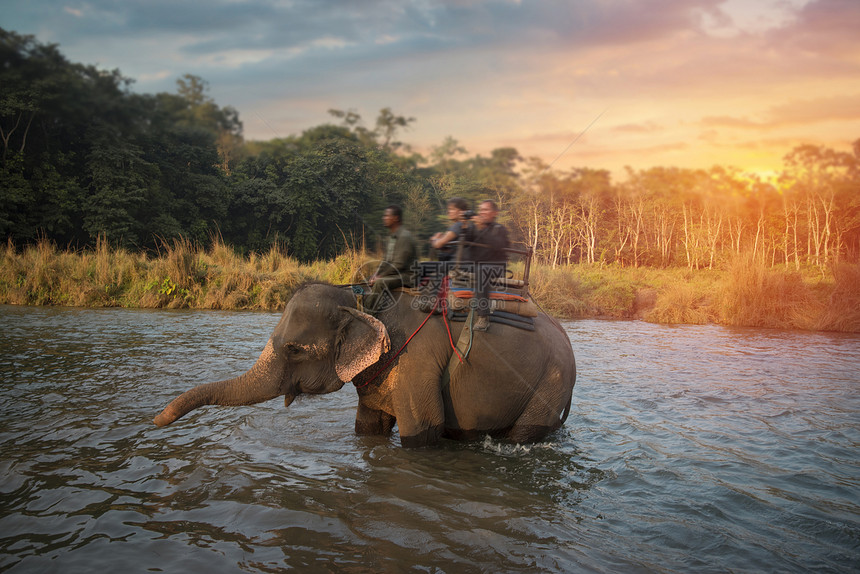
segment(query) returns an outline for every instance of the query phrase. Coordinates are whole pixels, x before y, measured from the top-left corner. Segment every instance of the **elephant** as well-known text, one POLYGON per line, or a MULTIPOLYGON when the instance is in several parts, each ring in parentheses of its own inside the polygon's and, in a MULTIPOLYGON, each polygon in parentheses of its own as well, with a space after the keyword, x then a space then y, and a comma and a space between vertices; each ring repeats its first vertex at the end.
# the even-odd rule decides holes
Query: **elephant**
POLYGON ((418 309, 414 297, 403 292, 391 306, 372 315, 357 309, 355 296, 350 289, 323 283, 309 283, 298 288, 289 300, 277 326, 254 365, 246 373, 231 379, 198 385, 172 400, 152 422, 161 428, 202 405, 253 405, 283 395, 287 407, 298 395, 332 393, 352 381, 359 396, 354 431, 359 435, 391 435, 396 423, 402 447, 418 447, 437 444, 441 439, 474 440, 488 435, 504 442, 535 443, 562 426, 569 415, 576 372, 574 353, 569 339, 557 321, 540 312, 534 319, 534 332, 495 322, 487 332, 474 332, 468 356, 454 359, 454 368, 449 367, 464 322, 445 321, 443 316, 418 309))

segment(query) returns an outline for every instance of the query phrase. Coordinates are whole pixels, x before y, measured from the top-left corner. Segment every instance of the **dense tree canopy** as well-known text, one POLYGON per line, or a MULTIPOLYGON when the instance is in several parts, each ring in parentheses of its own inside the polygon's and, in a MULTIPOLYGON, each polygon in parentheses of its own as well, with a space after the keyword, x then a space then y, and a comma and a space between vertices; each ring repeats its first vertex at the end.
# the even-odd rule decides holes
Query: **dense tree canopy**
POLYGON ((244 141, 238 111, 212 101, 205 80, 189 74, 178 79, 176 93, 138 94, 129 90, 132 81, 119 73, 67 61, 56 46, 0 29, 0 237, 22 246, 44 237, 72 247, 92 246, 100 236, 115 245, 147 249, 173 238, 184 237, 204 243, 219 234, 241 251, 262 251, 277 243, 302 261, 332 257, 348 245, 373 247, 383 231, 379 218, 386 204, 402 204, 408 225, 422 238, 444 226, 444 200, 459 195, 474 203, 489 196, 502 206, 503 218, 517 241, 534 248, 537 260, 552 265, 586 262, 699 268, 719 266, 739 252, 751 252, 774 264, 825 266, 840 260, 857 261, 860 256, 860 139, 849 153, 805 144, 787 153, 782 174, 769 182, 727 167, 693 170, 664 167, 627 171, 625 182, 614 183, 608 171, 586 168, 558 171, 511 148, 497 148, 487 157, 471 156, 452 136, 447 138, 424 159, 401 140, 416 118, 396 115, 390 108, 382 108, 372 127, 366 127, 358 111, 329 110, 337 124, 322 124, 298 135, 266 141, 244 141))

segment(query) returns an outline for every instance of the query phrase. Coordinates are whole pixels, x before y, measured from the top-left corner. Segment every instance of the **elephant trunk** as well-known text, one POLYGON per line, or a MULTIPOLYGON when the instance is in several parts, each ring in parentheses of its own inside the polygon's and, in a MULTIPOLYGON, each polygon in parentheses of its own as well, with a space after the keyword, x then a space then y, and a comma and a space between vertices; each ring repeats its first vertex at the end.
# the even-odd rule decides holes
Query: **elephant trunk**
POLYGON ((173 400, 153 421, 159 427, 166 426, 191 411, 203 405, 215 405, 232 406, 249 405, 269 400, 283 394, 281 383, 283 379, 283 362, 277 359, 271 339, 270 339, 254 366, 246 373, 238 377, 226 380, 198 385, 173 400))

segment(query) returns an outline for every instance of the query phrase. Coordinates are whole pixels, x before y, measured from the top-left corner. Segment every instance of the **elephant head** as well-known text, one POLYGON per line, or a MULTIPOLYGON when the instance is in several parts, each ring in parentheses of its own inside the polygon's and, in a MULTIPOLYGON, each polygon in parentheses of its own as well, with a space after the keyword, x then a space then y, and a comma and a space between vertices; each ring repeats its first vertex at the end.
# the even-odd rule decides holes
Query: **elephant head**
POLYGON ((275 330, 255 364, 249 371, 235 378, 203 384, 193 388, 173 400, 153 421, 158 426, 165 426, 202 405, 247 405, 266 401, 281 395, 285 395, 285 405, 289 405, 299 394, 321 394, 336 391, 365 369, 377 362, 389 347, 389 337, 385 326, 375 318, 351 307, 352 297, 347 291, 340 292, 344 297, 332 297, 331 287, 309 284, 298 289, 288 304, 275 330))

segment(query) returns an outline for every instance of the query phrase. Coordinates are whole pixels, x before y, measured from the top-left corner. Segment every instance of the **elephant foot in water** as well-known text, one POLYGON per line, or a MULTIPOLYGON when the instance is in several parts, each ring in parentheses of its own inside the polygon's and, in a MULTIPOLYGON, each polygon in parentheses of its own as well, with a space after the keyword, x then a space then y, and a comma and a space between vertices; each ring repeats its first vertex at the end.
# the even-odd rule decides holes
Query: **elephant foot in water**
POLYGON ((417 433, 405 436, 401 429, 401 446, 408 448, 413 448, 434 445, 438 443, 443 434, 444 429, 442 425, 437 425, 421 431, 417 433))
POLYGON ((386 436, 390 435, 396 422, 396 418, 392 415, 380 410, 373 409, 359 403, 356 416, 355 429, 356 434, 362 436, 370 436, 375 435, 382 436, 386 436))

